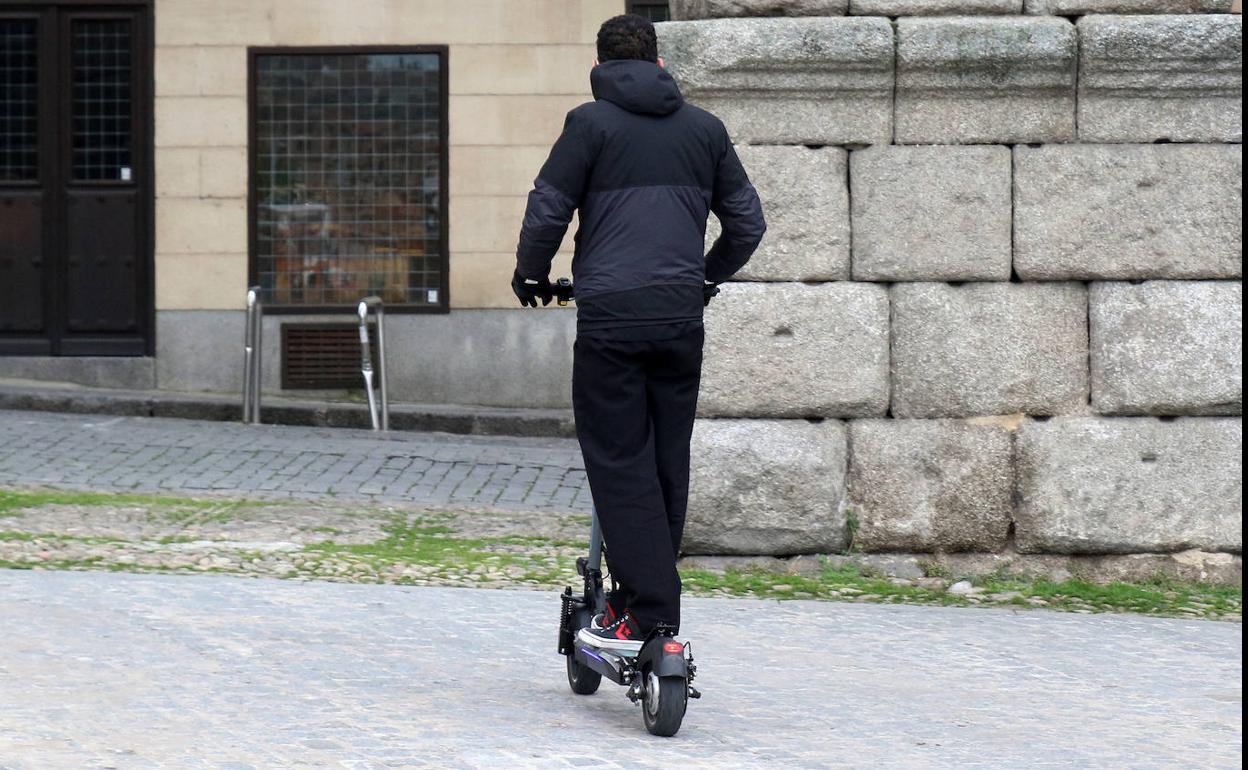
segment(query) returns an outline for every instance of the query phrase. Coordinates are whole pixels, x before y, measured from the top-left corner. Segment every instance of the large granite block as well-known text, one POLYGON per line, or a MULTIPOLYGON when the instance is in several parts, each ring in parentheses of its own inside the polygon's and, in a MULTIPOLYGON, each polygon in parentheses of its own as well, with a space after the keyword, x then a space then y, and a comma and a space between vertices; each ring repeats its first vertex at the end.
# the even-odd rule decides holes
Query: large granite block
POLYGON ((688 100, 719 115, 736 141, 759 144, 807 144, 888 143, 892 135, 894 55, 892 26, 886 18, 771 18, 763 19, 721 19, 657 24, 660 52, 688 100))
POLYGON ((1075 135, 1076 35, 1074 26, 1064 19, 1048 17, 961 17, 933 18, 911 17, 898 20, 895 142, 902 144, 1007 143, 1070 141, 1075 135))
POLYGON ((849 160, 853 198, 853 276, 855 280, 882 281, 1009 280, 1011 271, 1011 158, 1009 148, 982 146, 879 146, 853 152, 849 160))
POLYGON ((1140 416, 1136 418, 1062 418, 1024 425, 1017 438, 1019 508, 1016 513, 1016 545, 1023 553, 1111 553, 1166 552, 1197 548, 1209 551, 1242 551, 1242 422, 1236 418, 1184 418, 1170 423, 1140 416))
POLYGON ((1242 274, 1242 148, 1237 145, 1071 145, 1015 148, 1015 269, 1024 280, 1188 278, 1239 278, 1242 274))
POLYGON ((1091 401, 1094 411, 1109 414, 1224 414, 1242 414, 1242 284, 1238 282, 1184 282, 1149 282, 1142 284, 1094 283, 1090 290, 1091 401))
POLYGON ((940 283, 894 284, 891 290, 893 306, 892 347, 893 394, 892 412, 895 417, 952 417, 1024 413, 1042 416, 1085 410, 1088 391, 1087 293, 1083 285, 1068 283, 1036 284, 1008 283, 975 283, 957 286, 940 283))
POLYGON ((1084 141, 1109 142, 1240 142, 1242 138, 1242 15, 1214 14, 1210 15, 1086 16, 1079 21, 1080 51, 1079 100, 1079 138, 1084 141))
POLYGON ((866 420, 855 420, 850 424, 849 505, 859 524, 856 545, 867 551, 947 552, 952 551, 996 552, 1004 549, 1013 515, 1013 438, 1004 426, 949 420, 866 420))
POLYGON ((1230 13, 1235 0, 1025 0, 1025 12, 1029 14, 1048 14, 1068 16, 1080 16, 1088 14, 1171 14, 1194 13, 1230 13))
MULTIPOLYGON (((846 150, 833 147, 817 148, 774 146, 739 146, 737 152, 760 196, 769 229, 759 249, 735 277, 740 280, 772 281, 843 280, 850 276, 850 227, 846 150)), ((719 221, 713 215, 708 219, 707 249, 720 233, 719 221)))
POLYGON ((699 408, 703 416, 817 417, 883 416, 888 407, 889 331, 889 292, 881 285, 854 283, 831 283, 811 286, 795 283, 729 283, 711 303, 705 316, 706 340, 699 408))
POLYGON ((806 16, 835 16, 845 14, 849 0, 672 0, 670 4, 672 18, 676 20, 690 20, 727 17, 806 16))
POLYGON ((846 547, 846 519, 842 507, 845 487, 846 429, 842 422, 831 420, 815 423, 804 420, 696 420, 692 438, 690 494, 682 552, 688 553, 783 554, 838 552, 846 547))
POLYGON ((941 15, 1006 14, 1017 14, 1023 11, 1023 0, 850 0, 849 13, 856 15, 878 15, 898 17, 903 16, 941 15))

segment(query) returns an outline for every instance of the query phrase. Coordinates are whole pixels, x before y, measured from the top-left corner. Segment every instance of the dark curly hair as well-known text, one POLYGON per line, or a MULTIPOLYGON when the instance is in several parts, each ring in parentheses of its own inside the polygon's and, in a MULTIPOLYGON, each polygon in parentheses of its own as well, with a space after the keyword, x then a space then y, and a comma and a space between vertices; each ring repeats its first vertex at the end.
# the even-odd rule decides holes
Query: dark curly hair
POLYGON ((614 16, 602 24, 597 35, 597 55, 600 62, 612 60, 640 60, 656 62, 658 58, 656 33, 653 24, 643 17, 633 14, 614 16))

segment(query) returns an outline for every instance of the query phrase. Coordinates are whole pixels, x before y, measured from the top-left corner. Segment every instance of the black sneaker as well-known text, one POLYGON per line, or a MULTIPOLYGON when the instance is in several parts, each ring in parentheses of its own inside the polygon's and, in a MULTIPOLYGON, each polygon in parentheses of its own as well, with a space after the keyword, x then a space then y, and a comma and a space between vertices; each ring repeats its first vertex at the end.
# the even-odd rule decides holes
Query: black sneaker
POLYGON ((615 622, 618 617, 613 608, 608 604, 604 612, 594 615, 591 621, 591 628, 596 629, 600 629, 615 622))
POLYGON ((600 629, 615 622, 618 619, 619 615, 613 601, 613 595, 608 593, 606 599, 605 608, 604 612, 599 613, 593 616, 591 620, 591 628, 600 629))
POLYGON ((601 628, 584 628, 578 631, 577 640, 588 646, 619 653, 638 653, 645 642, 645 635, 631 614, 627 610, 613 622, 601 628))

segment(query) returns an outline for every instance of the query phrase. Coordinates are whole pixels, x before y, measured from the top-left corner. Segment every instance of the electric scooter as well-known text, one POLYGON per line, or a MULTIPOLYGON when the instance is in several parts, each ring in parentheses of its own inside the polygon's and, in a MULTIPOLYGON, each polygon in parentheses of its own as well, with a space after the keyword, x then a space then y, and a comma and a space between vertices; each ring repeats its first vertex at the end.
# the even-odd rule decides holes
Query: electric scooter
MULTIPOLYGON (((578 639, 578 630, 589 627, 594 617, 605 612, 607 603, 602 566, 605 546, 596 510, 592 517, 588 556, 577 558, 576 569, 584 584, 578 594, 569 585, 562 594, 558 652, 566 657, 567 680, 572 691, 580 695, 591 695, 598 690, 603 676, 626 688, 630 701, 641 705, 644 726, 651 734, 667 737, 675 735, 681 727, 689 698, 700 698, 700 692, 691 684, 696 674, 691 645, 674 639, 675 629, 661 624, 651 633, 637 653, 628 654, 586 645, 578 639)), ((558 304, 565 307, 573 298, 572 283, 566 278, 560 278, 553 287, 558 304)))
POLYGON ((637 653, 631 654, 598 648, 582 643, 577 637, 578 630, 590 626, 592 619, 606 610, 606 594, 601 566, 604 549, 600 527, 595 513, 591 530, 589 556, 577 558, 577 572, 583 579, 583 590, 577 595, 570 586, 563 591, 558 651, 566 657, 567 680, 572 691, 582 696, 597 692, 603 677, 626 687, 628 699, 641 705, 644 725, 651 734, 667 737, 675 735, 681 726, 689 698, 698 699, 701 694, 692 684, 696 671, 690 643, 675 640, 673 628, 661 625, 654 630, 637 653))

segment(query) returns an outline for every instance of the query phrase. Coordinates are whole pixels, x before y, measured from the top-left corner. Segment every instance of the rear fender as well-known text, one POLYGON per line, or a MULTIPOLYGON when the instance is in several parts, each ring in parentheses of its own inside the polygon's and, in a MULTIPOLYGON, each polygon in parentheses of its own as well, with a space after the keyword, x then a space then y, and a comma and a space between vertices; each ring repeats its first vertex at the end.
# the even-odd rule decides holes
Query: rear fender
POLYGON ((688 663, 686 658, 684 645, 667 636, 656 636, 646 643, 638 655, 636 665, 639 670, 649 670, 659 677, 688 677, 688 663))

